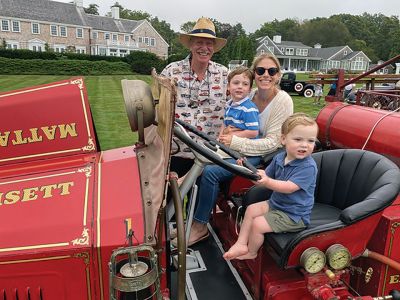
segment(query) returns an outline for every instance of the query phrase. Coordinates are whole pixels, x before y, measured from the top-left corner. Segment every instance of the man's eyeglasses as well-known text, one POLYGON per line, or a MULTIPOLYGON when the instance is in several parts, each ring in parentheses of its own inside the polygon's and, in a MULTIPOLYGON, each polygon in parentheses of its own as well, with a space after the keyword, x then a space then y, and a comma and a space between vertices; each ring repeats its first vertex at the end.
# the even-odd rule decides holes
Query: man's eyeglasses
POLYGON ((275 67, 272 67, 267 69, 263 67, 256 67, 255 69, 255 73, 260 76, 264 74, 267 71, 270 76, 272 76, 276 75, 279 71, 279 69, 275 67))

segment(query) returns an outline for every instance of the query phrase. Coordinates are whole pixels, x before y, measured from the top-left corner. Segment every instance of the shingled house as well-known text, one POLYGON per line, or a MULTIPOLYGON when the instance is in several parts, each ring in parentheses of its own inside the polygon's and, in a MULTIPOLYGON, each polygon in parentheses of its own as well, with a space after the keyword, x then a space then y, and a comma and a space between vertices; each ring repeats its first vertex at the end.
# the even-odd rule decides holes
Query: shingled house
POLYGON ((312 47, 305 45, 301 42, 289 41, 283 41, 278 34, 271 39, 267 36, 256 39, 258 43, 257 51, 257 55, 264 53, 272 53, 279 59, 283 69, 287 70, 306 71, 319 71, 326 72, 331 69, 335 69, 342 68, 348 71, 357 72, 362 72, 368 70, 371 60, 361 51, 353 51, 348 45, 342 46, 322 48, 320 44, 317 44, 312 47))
POLYGON ((83 0, 74 0, 74 4, 45 0, 0 0, 0 39, 5 41, 7 48, 18 49, 29 49, 35 51, 45 51, 46 45, 59 53, 67 50, 79 53, 84 53, 96 55, 119 56, 124 56, 133 51, 146 51, 154 53, 161 58, 167 58, 168 52, 168 44, 147 20, 133 21, 119 18, 119 7, 112 7, 111 17, 86 14, 83 8, 83 0))

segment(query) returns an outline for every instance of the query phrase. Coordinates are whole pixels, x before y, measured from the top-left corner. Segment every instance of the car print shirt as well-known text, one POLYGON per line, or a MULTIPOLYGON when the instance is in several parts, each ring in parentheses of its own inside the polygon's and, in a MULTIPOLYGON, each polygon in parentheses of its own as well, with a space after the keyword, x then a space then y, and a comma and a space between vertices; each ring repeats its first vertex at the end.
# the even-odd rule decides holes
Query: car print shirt
MULTIPOLYGON (((210 61, 207 69, 205 78, 200 81, 197 76, 191 69, 189 57, 183 60, 171 63, 161 72, 161 75, 176 79, 177 83, 177 100, 175 112, 176 117, 194 126, 199 130, 206 133, 212 137, 217 138, 220 129, 223 123, 223 118, 226 102, 227 76, 228 72, 227 68, 217 63, 210 61)), ((175 145, 179 145, 178 152, 174 155, 187 158, 194 158, 190 148, 174 137, 173 149, 175 145)), ((193 137, 196 138, 193 134, 189 134, 193 137)))

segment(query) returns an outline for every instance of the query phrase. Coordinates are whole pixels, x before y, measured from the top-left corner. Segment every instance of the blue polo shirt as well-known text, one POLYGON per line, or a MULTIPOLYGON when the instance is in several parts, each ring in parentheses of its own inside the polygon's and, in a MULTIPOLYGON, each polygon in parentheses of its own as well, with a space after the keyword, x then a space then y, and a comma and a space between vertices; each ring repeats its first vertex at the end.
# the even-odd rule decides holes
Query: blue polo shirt
POLYGON ((224 123, 225 127, 230 126, 228 125, 244 130, 255 130, 259 131, 259 117, 258 119, 259 112, 257 106, 247 97, 239 101, 235 102, 231 100, 227 103, 227 108, 225 112, 224 119, 224 123))
POLYGON ((265 170, 266 174, 270 177, 277 180, 290 181, 296 184, 300 189, 294 193, 286 194, 273 191, 269 203, 271 209, 279 210, 285 212, 296 224, 301 218, 306 226, 310 223, 310 216, 314 201, 314 193, 316 185, 316 179, 318 170, 314 159, 310 156, 303 159, 295 159, 284 166, 284 160, 286 156, 286 152, 285 151, 276 155, 269 166, 265 170))

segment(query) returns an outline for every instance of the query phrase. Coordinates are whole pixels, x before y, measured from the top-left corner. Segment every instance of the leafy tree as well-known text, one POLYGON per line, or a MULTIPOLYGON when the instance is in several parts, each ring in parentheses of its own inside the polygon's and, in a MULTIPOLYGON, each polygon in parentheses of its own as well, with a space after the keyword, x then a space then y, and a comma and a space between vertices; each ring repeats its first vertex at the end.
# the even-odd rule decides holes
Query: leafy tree
POLYGON ((100 7, 96 4, 88 4, 90 5, 86 8, 84 8, 85 13, 95 15, 99 15, 98 8, 100 7))

